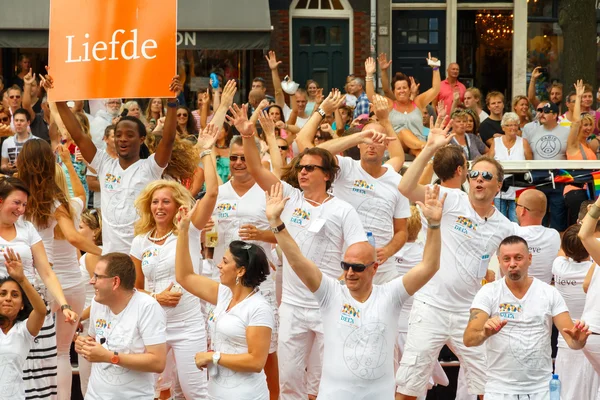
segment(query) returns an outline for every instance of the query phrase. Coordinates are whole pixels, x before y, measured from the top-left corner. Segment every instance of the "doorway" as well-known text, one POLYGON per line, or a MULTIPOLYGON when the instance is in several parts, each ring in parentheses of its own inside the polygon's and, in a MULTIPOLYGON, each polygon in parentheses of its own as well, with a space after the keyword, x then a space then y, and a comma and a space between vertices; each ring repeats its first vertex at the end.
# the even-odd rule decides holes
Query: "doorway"
POLYGON ((473 86, 479 88, 485 99, 485 95, 491 91, 498 91, 504 94, 506 99, 512 99, 512 65, 513 19, 512 11, 502 10, 459 10, 457 17, 458 26, 457 55, 457 61, 460 67, 460 80, 468 87, 473 86))

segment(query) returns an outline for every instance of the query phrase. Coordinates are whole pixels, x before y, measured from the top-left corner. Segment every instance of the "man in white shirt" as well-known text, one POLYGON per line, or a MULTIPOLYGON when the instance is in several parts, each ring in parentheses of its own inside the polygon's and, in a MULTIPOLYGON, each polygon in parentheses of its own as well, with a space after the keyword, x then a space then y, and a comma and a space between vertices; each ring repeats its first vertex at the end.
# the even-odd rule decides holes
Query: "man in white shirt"
MULTIPOLYGON (((490 258, 503 238, 512 234, 514 229, 512 223, 493 207, 492 201, 502 186, 503 168, 496 160, 482 156, 474 161, 469 176, 469 194, 456 190, 444 190, 447 195, 444 210, 442 233, 443 239, 441 257, 443 263, 435 277, 415 295, 405 349, 396 377, 401 399, 413 399, 425 393, 428 380, 441 347, 446 343, 460 360, 461 368, 465 367, 469 393, 478 395, 483 394, 485 381, 485 356, 481 349, 464 347, 462 336, 468 321, 468 312, 473 298, 481 286, 481 281, 485 277, 490 258)), ((412 201, 423 201, 426 188, 418 183, 422 171, 438 149, 448 144, 454 135, 448 134, 449 126, 438 120, 429 135, 427 144, 405 173, 399 185, 400 191, 412 201)))
POLYGON ((439 187, 427 188, 424 204, 420 203, 423 214, 429 223, 427 243, 425 247, 423 261, 404 275, 382 285, 374 285, 373 280, 378 268, 375 249, 369 244, 363 242, 349 246, 341 263, 346 284, 341 286, 336 279, 323 274, 320 268, 305 256, 286 228, 282 215, 289 199, 283 197, 283 186, 279 183, 274 185, 267 199, 267 216, 277 240, 291 267, 303 283, 317 299, 323 318, 325 340, 323 372, 318 398, 333 400, 355 399, 360 400, 375 399, 390 400, 394 398, 393 354, 399 313, 403 303, 433 277, 439 268, 441 242, 440 227, 444 198, 439 199, 439 187))
POLYGON ((481 346, 486 340, 487 368, 487 381, 485 389, 485 400, 492 400, 525 397, 532 400, 545 400, 549 398, 549 382, 552 377, 551 340, 553 322, 571 349, 582 349, 591 333, 583 321, 572 320, 565 303, 557 289, 527 274, 532 258, 527 242, 519 236, 509 236, 503 240, 498 249, 498 259, 504 278, 483 286, 474 298, 470 313, 470 319, 464 333, 464 342, 466 346, 481 346))
POLYGON ((29 128, 31 117, 28 111, 22 108, 18 108, 13 115, 13 119, 15 135, 7 138, 2 144, 1 155, 1 172, 7 175, 12 175, 16 170, 16 161, 19 153, 25 142, 31 139, 40 139, 29 132, 29 128))
POLYGON ((90 282, 95 288, 95 297, 91 305, 89 330, 87 336, 82 335, 77 338, 75 347, 76 351, 93 364, 86 396, 87 400, 112 399, 144 400, 153 398, 154 394, 155 374, 160 373, 164 370, 166 362, 166 315, 161 306, 151 297, 137 291, 134 287, 136 274, 134 265, 129 255, 118 253, 110 253, 101 257, 95 267, 93 276, 90 282))
POLYGON ((479 89, 473 87, 466 89, 464 96, 464 103, 465 107, 469 108, 475 112, 479 117, 481 123, 490 116, 482 109, 481 102, 481 93, 479 89))
MULTIPOLYGON (((327 275, 337 279, 341 275, 337 266, 342 259, 342 250, 353 244, 368 241, 356 210, 349 204, 328 194, 338 169, 334 158, 328 151, 318 148, 309 148, 300 154, 295 170, 299 190, 284 182, 284 196, 290 197, 283 214, 283 219, 289 231, 304 253, 311 260, 327 275)), ((308 393, 304 376, 308 357, 313 347, 317 346, 318 354, 323 355, 323 323, 318 304, 291 268, 286 257, 283 258, 283 269, 282 302, 279 310, 280 320, 278 350, 280 381, 280 399, 285 400, 306 400, 308 393)), ((254 141, 254 128, 252 123, 247 120, 246 105, 240 109, 234 105, 233 122, 243 138, 245 162, 249 172, 263 190, 268 190, 281 180, 262 166, 259 152, 254 141)), ((335 100, 330 95, 323 103, 324 108, 328 109, 335 100)))
MULTIPOLYGON (((400 169, 404 161, 404 151, 388 118, 388 103, 382 96, 376 95, 374 101, 378 123, 370 123, 364 126, 362 132, 322 143, 318 147, 323 148, 334 154, 340 154, 346 149, 358 146, 360 153, 360 162, 348 157, 336 156, 339 170, 333 190, 333 194, 352 205, 356 210, 366 231, 372 233, 376 243, 378 268, 374 280, 374 284, 383 284, 398 276, 392 257, 406 243, 407 233, 407 219, 410 215, 410 203, 397 189, 401 176, 395 171, 400 169), (383 162, 386 144, 391 158, 384 166, 383 162), (385 139, 380 142, 377 138, 385 139)), ((306 125, 296 139, 305 147, 311 147, 317 129, 308 129, 313 125, 306 125)))
POLYGON ((560 234, 555 229, 544 227, 542 221, 546 213, 547 200, 544 193, 536 189, 528 189, 521 194, 516 205, 516 212, 519 225, 515 224, 515 234, 525 239, 529 246, 529 251, 532 256, 532 261, 529 270, 529 274, 545 283, 550 284, 552 279, 552 265, 559 252, 561 243, 560 234))

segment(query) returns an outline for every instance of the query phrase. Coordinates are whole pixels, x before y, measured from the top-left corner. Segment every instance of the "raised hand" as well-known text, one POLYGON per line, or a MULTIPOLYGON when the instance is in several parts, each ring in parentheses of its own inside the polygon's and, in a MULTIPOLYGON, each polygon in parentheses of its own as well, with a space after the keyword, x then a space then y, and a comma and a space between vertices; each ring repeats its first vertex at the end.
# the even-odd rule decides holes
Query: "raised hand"
POLYGON ((389 107, 388 102, 386 98, 380 95, 376 94, 373 98, 374 111, 378 121, 384 121, 388 119, 389 115, 389 107))
MULTIPOLYGON (((264 112, 260 112, 258 118, 260 125, 262 128, 266 136, 274 136, 275 134, 275 124, 269 116, 267 112, 265 110, 264 112)), ((282 121, 277 121, 280 122, 282 121)))
POLYGON ((430 52, 429 51, 428 56, 426 59, 429 66, 434 67, 439 67, 439 61, 436 57, 432 57, 430 52))
POLYGON ((491 318, 490 318, 485 322, 484 327, 484 333, 487 338, 496 334, 507 324, 507 320, 503 320, 498 317, 499 316, 495 316, 491 318))
POLYGON ((40 75, 40 83, 43 88, 47 91, 53 88, 54 82, 53 78, 52 77, 49 73, 49 68, 47 65, 45 68, 47 73, 44 77, 40 75))
POLYGON ((4 253, 5 265, 9 276, 19 283, 23 282, 26 279, 21 258, 19 254, 14 252, 13 248, 6 248, 4 253))
POLYGON ((583 80, 582 81, 581 79, 576 81, 576 84, 574 84, 574 87, 576 91, 576 95, 579 97, 581 97, 583 95, 584 91, 584 87, 583 80))
POLYGON ((266 199, 266 214, 268 221, 275 224, 280 217, 284 209, 285 205, 289 199, 289 197, 283 198, 283 186, 280 181, 271 187, 270 193, 267 191, 265 191, 266 199))
POLYGON ((174 93, 174 94, 173 98, 177 98, 179 96, 183 89, 182 85, 179 79, 179 75, 177 75, 172 78, 172 80, 170 84, 169 90, 174 93))
POLYGON ((227 115, 227 119, 230 124, 234 125, 239 132, 241 136, 246 138, 254 136, 254 127, 253 123, 248 120, 247 112, 248 108, 246 104, 243 105, 241 109, 237 104, 233 104, 229 109, 232 116, 227 115))
POLYGON ((446 117, 447 114, 445 105, 444 100, 440 99, 438 102, 438 104, 436 109, 438 118, 442 118, 446 117))
POLYGON ((390 59, 388 62, 386 53, 380 53, 378 57, 378 62, 379 66, 382 71, 385 71, 391 66, 392 62, 390 59))
POLYGON ((426 144, 436 150, 448 144, 455 135, 456 134, 449 134, 450 129, 453 121, 447 116, 443 118, 438 117, 438 118, 434 125, 433 117, 430 118, 430 133, 426 144))
POLYGON ((369 145, 374 144, 385 145, 389 142, 398 139, 394 137, 388 137, 386 133, 380 132, 370 129, 365 131, 359 132, 362 137, 362 143, 369 145))
POLYGON ((212 148, 214 144, 217 139, 220 129, 212 124, 208 124, 203 131, 199 135, 198 140, 196 146, 203 150, 207 150, 212 148))
POLYGON ((320 108, 327 114, 331 114, 341 106, 345 100, 345 96, 341 94, 341 92, 337 89, 332 89, 332 90, 325 100, 321 104, 320 108))
POLYGON ((589 326, 583 321, 577 320, 574 322, 574 326, 570 329, 565 328, 563 331, 566 335, 570 336, 574 341, 585 345, 588 336, 590 336, 592 332, 589 330, 589 326))
POLYGON ((233 104, 233 99, 237 90, 236 84, 235 80, 229 80, 225 85, 221 94, 221 102, 224 106, 229 107, 233 104))
POLYGON ((55 148, 61 160, 64 164, 67 164, 72 162, 71 157, 71 155, 67 147, 63 145, 59 145, 55 148))
POLYGON ((539 66, 533 69, 531 76, 534 80, 535 79, 539 78, 542 74, 541 69, 543 67, 539 66))
POLYGON ((320 129, 322 132, 331 133, 334 131, 329 123, 325 123, 320 125, 320 129))
POLYGON ((376 72, 376 65, 374 60, 372 57, 368 57, 365 62, 365 69, 366 75, 374 75, 376 72))
POLYGON ((31 67, 29 71, 23 78, 25 86, 26 85, 30 85, 34 83, 35 81, 35 73, 33 73, 31 67))
POLYGON ((209 91, 210 89, 207 88, 207 90, 200 93, 201 97, 204 106, 204 104, 210 105, 209 104, 210 98, 209 91))
POLYGON ((190 211, 189 207, 184 205, 179 207, 178 212, 176 216, 176 221, 177 221, 176 225, 178 232, 183 232, 188 231, 191 219, 191 216, 195 210, 199 202, 196 202, 190 211))
POLYGON ((432 186, 426 186, 424 202, 417 201, 417 203, 421 209, 421 211, 428 222, 429 225, 439 225, 442 217, 443 211, 443 207, 447 194, 445 193, 441 198, 439 197, 440 191, 440 187, 437 185, 432 186))
POLYGON ((419 93, 420 82, 418 85, 415 81, 414 78, 415 77, 410 76, 409 78, 410 82, 410 92, 413 98, 415 98, 419 93))
POLYGON ((277 61, 275 52, 273 51, 269 51, 268 55, 265 56, 266 59, 268 63, 270 69, 273 70, 277 69, 278 67, 281 63, 281 61, 277 61))

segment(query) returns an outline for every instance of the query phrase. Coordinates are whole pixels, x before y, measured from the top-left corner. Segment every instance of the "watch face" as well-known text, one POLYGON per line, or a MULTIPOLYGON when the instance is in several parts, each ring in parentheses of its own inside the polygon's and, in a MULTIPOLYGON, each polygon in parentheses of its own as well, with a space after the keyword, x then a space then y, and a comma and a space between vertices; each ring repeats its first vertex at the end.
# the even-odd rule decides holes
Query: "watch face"
POLYGON ((111 358, 111 363, 113 364, 117 364, 119 362, 119 358, 118 355, 113 355, 111 358))

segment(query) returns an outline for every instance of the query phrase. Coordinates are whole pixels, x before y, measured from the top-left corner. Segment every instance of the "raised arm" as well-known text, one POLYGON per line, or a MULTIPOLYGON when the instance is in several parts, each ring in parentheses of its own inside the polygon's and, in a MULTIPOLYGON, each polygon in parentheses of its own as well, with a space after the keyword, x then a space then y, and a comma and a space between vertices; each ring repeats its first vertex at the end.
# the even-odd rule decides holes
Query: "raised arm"
POLYGON ((54 213, 54 216, 57 221, 58 226, 68 242, 73 246, 80 250, 97 255, 102 255, 102 250, 91 240, 82 235, 75 227, 74 223, 64 205, 60 205, 54 213))
POLYGON ((397 140, 398 137, 389 119, 389 113, 388 100, 384 97, 379 95, 375 95, 372 101, 375 109, 375 114, 380 124, 384 127, 386 135, 390 139, 387 143, 387 147, 390 157, 390 161, 392 161, 395 170, 398 171, 403 165, 405 158, 403 147, 399 140, 397 140))
POLYGON ((74 195, 74 197, 81 199, 85 207, 86 195, 85 189, 77 173, 74 168, 69 150, 63 145, 59 145, 57 148, 61 160, 66 167, 69 175, 69 178, 74 195))
POLYGON ((221 101, 219 107, 215 111, 211 123, 216 127, 220 129, 225 121, 227 112, 233 101, 233 99, 237 90, 235 80, 229 80, 226 84, 221 95, 221 101))
MULTIPOLYGON (((178 223, 178 235, 177 239, 175 263, 176 280, 183 288, 197 297, 212 304, 216 304, 218 299, 218 293, 219 283, 215 282, 208 278, 194 272, 189 247, 189 234, 190 214, 187 207, 181 206, 177 215, 178 223)), ((190 213, 194 214, 195 209, 199 207, 199 203, 196 204, 190 213)))
POLYGON ((283 92, 281 84, 281 80, 278 71, 278 67, 281 63, 281 61, 277 61, 275 51, 269 51, 268 55, 265 56, 271 71, 271 75, 274 89, 275 104, 276 104, 283 108, 285 104, 285 96, 283 92))
POLYGON ((206 185, 206 191, 205 195, 199 202, 199 206, 195 207, 191 217, 191 221, 198 230, 202 230, 210 218, 218 197, 218 181, 216 169, 211 159, 212 148, 217 138, 220 129, 210 123, 199 136, 196 147, 201 151, 200 156, 204 166, 204 174, 206 185))
POLYGON ((361 143, 370 144, 375 144, 384 145, 392 139, 387 137, 385 133, 379 132, 372 130, 366 130, 358 133, 334 139, 321 143, 317 147, 325 149, 334 154, 340 153, 361 143))
POLYGON ((9 276, 15 280, 22 289, 33 308, 27 319, 26 326, 29 332, 33 337, 37 336, 43 325, 46 314, 46 307, 43 300, 24 274, 23 267, 20 255, 14 252, 12 248, 9 247, 4 254, 5 264, 9 276))
POLYGON ((35 80, 35 74, 32 73, 31 67, 29 71, 23 78, 24 82, 24 86, 22 102, 22 107, 29 112, 32 122, 36 118, 36 114, 32 107, 31 100, 31 86, 35 80))
POLYGON ((528 88, 528 98, 534 107, 534 108, 537 107, 540 102, 536 94, 536 83, 537 79, 543 74, 540 71, 541 67, 537 66, 539 67, 534 68, 531 75, 530 82, 528 88))
POLYGON ((259 115, 259 122, 261 126, 265 136, 269 151, 271 162, 272 171, 275 176, 280 179, 282 174, 283 162, 279 149, 275 135, 275 125, 271 119, 265 111, 259 115))
POLYGON ((167 111, 161 140, 156 148, 155 157, 155 161, 160 167, 165 168, 168 164, 170 160, 177 131, 177 115, 176 117, 177 109, 177 99, 182 90, 182 86, 179 80, 179 76, 174 76, 170 85, 170 89, 174 94, 173 98, 171 98, 167 106, 167 111))
POLYGON ((314 147, 313 141, 319 126, 323 119, 322 115, 317 111, 320 110, 326 115, 330 115, 342 105, 345 98, 338 89, 333 89, 327 97, 322 103, 319 109, 314 112, 298 134, 296 138, 296 142, 301 152, 306 148, 310 148, 314 147))
POLYGON ((596 268, 596 263, 592 263, 592 264, 588 270, 582 286, 583 286, 583 291, 587 294, 594 273, 596 268))
MULTIPOLYGON (((322 279, 322 273, 317 266, 303 255, 297 244, 286 229, 284 229, 274 235, 283 253, 286 257, 291 267, 300 279, 309 290, 314 293, 320 287, 322 279)), ((283 224, 281 216, 288 198, 283 198, 283 185, 278 183, 271 188, 270 193, 266 193, 266 213, 271 227, 276 228, 283 224)))
POLYGON ((426 145, 410 166, 403 176, 399 186, 400 192, 412 202, 425 200, 425 187, 419 183, 421 175, 427 164, 432 158, 438 149, 448 144, 454 135, 448 133, 451 126, 452 120, 448 121, 448 117, 443 119, 438 118, 434 126, 433 117, 431 117, 430 126, 433 126, 430 131, 426 145))
MULTIPOLYGON (((436 99, 440 91, 441 85, 441 78, 439 68, 434 66, 432 74, 432 87, 428 90, 415 98, 415 102, 420 109, 422 109, 425 107, 435 99, 436 99)), ((429 64, 434 63, 438 61, 436 57, 431 57, 430 52, 427 60, 429 64)))
POLYGON ((230 110, 233 117, 228 117, 229 121, 236 127, 242 137, 245 161, 247 169, 262 189, 266 190, 274 184, 280 181, 273 173, 262 166, 261 160, 260 151, 256 144, 254 137, 254 128, 251 122, 248 121, 247 114, 247 106, 243 105, 241 109, 235 104, 230 110))
POLYGON ((378 64, 380 68, 381 74, 380 76, 381 80, 382 89, 385 96, 394 102, 395 97, 390 83, 390 79, 388 75, 388 71, 390 66, 391 66, 392 62, 390 59, 388 62, 386 53, 381 53, 378 57, 378 64))
POLYGON ((409 271, 406 274, 403 278, 403 284, 408 294, 412 296, 432 278, 439 269, 441 249, 441 238, 440 227, 446 193, 440 200, 439 196, 440 190, 438 185, 426 187, 425 198, 424 202, 417 202, 421 209, 423 216, 428 220, 427 238, 423 254, 423 260, 409 271))
POLYGON ((580 152, 579 145, 578 136, 581 124, 581 101, 584 90, 583 81, 579 79, 574 85, 576 92, 576 97, 574 109, 572 113, 573 117, 568 138, 567 145, 567 154, 577 154, 580 152))
POLYGON ((600 242, 594 236, 600 215, 600 196, 594 204, 588 207, 588 212, 584 218, 578 235, 579 238, 593 260, 600 260, 600 242))
POLYGON ((210 88, 206 88, 206 92, 199 93, 200 96, 202 96, 202 107, 200 113, 200 130, 204 129, 205 128, 207 124, 209 111, 210 107, 210 97, 209 92, 210 88))

